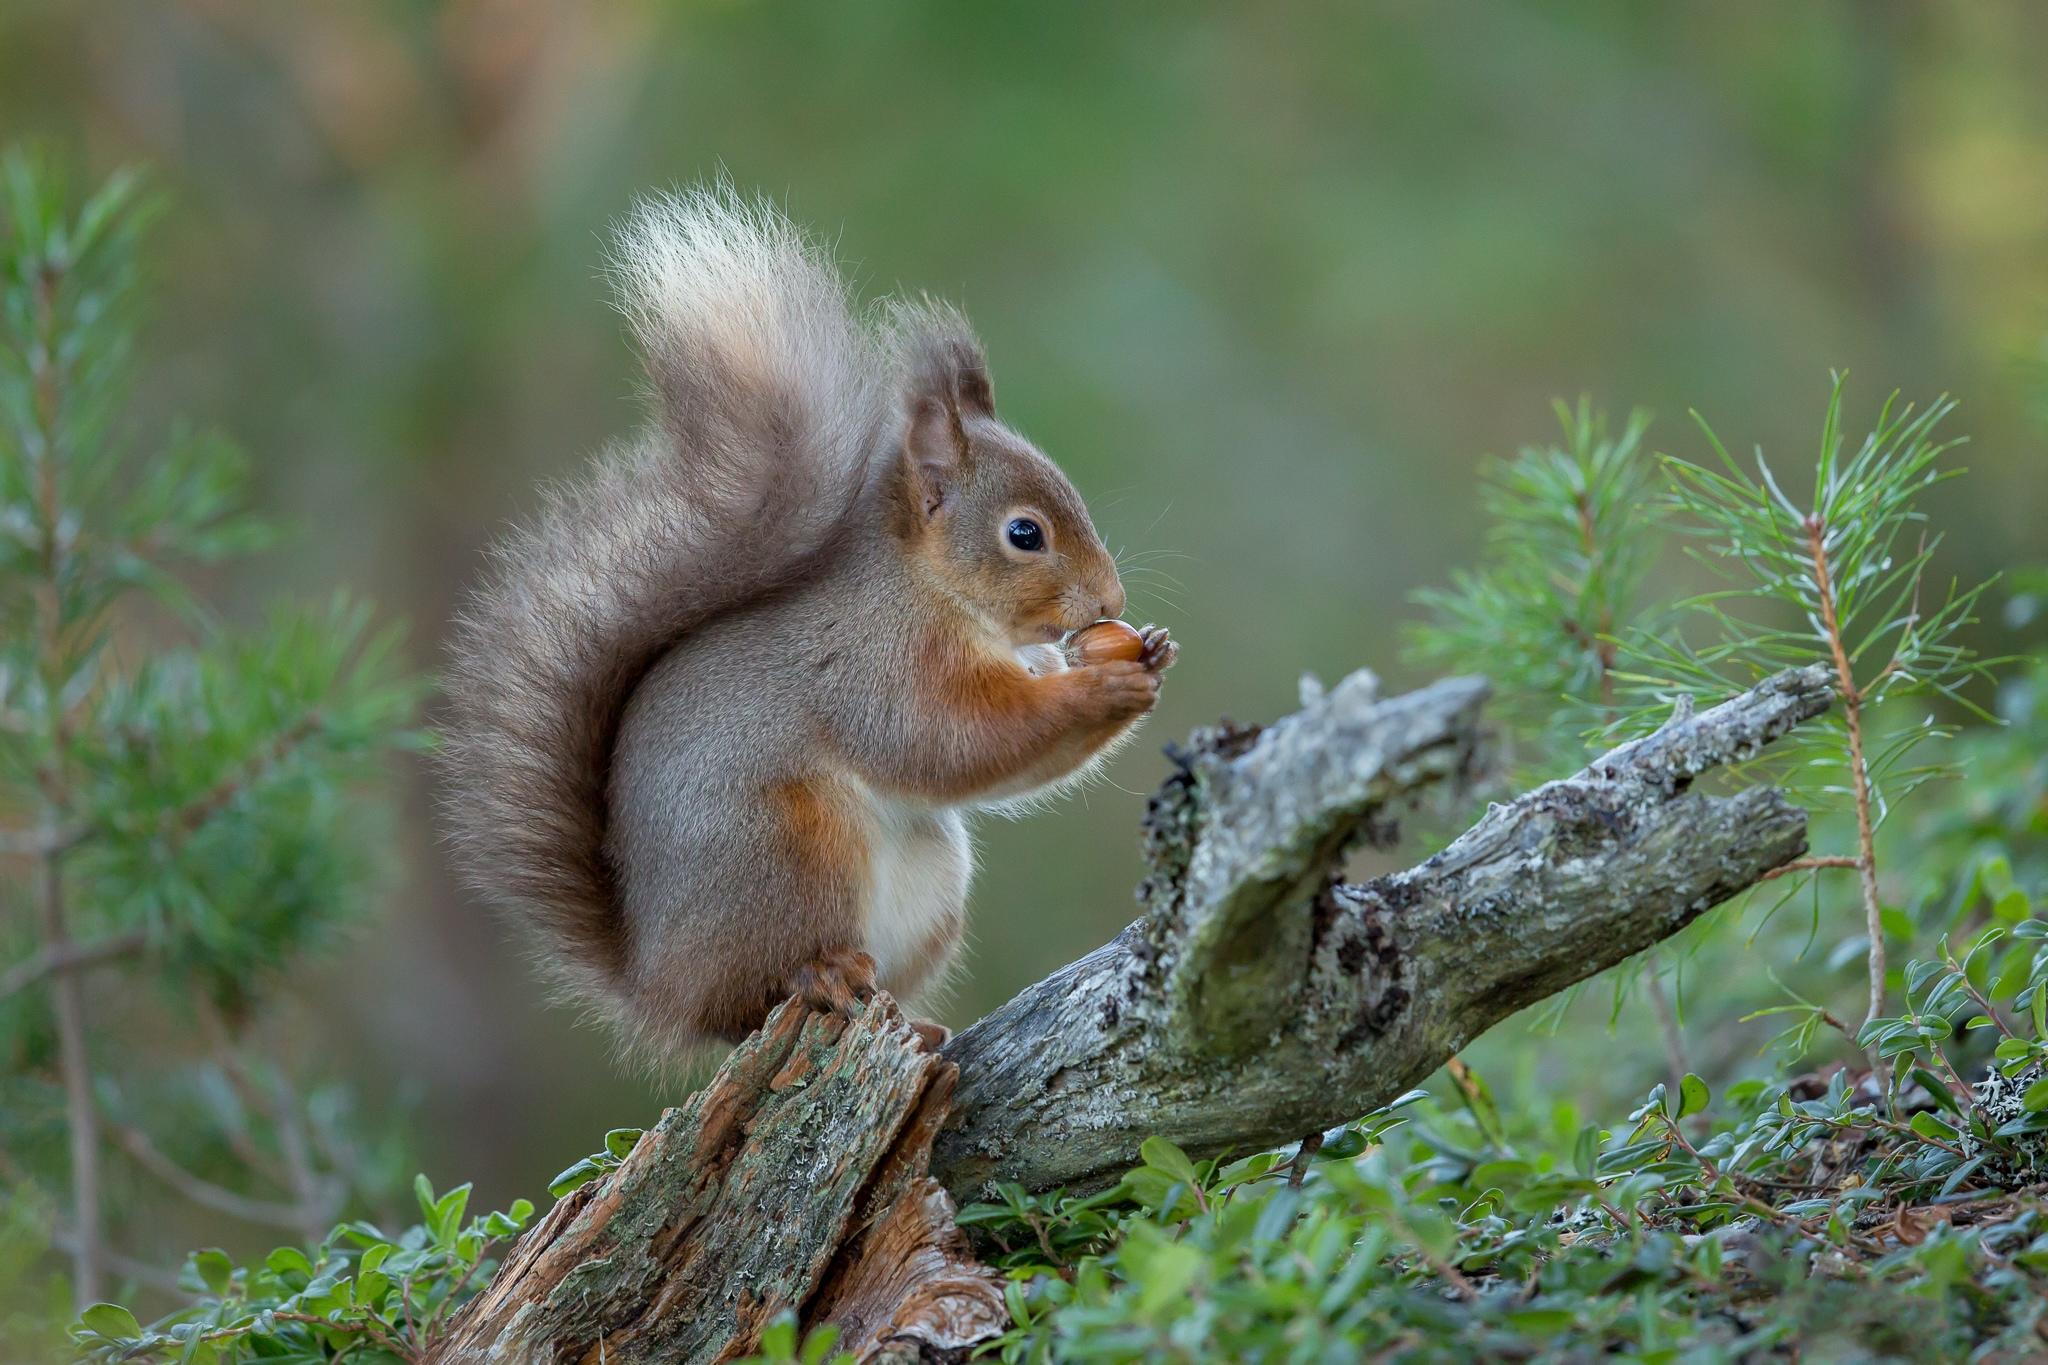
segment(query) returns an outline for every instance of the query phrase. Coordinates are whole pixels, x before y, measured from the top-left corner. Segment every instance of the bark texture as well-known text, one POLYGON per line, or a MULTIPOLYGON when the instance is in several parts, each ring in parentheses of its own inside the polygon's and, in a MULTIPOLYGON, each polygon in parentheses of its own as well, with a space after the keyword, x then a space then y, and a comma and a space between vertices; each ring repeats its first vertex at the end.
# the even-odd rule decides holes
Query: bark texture
POLYGON ((464 1308, 432 1358, 442 1362, 711 1362, 748 1354, 777 1313, 817 1304, 806 1320, 838 1322, 843 1346, 866 1360, 945 1357, 997 1333, 1006 1320, 999 1277, 971 1259, 945 1192, 926 1174, 927 1159, 956 1077, 953 1066, 921 1048, 893 1003, 879 996, 852 1022, 787 1003, 729 1057, 712 1081, 684 1105, 666 1112, 617 1169, 569 1194, 520 1239, 485 1291, 464 1308))
POLYGON ((1006 1180, 1034 1189, 1104 1183, 1135 1162, 1143 1138, 1162 1133, 1197 1155, 1285 1143, 1369 1112, 1424 1078, 1491 1024, 1664 938, 1806 849, 1805 815, 1768 788, 1708 795, 1693 784, 1713 768, 1741 762, 1831 702, 1829 675, 1819 667, 1785 672, 1704 713, 1681 712, 1655 734, 1613 750, 1577 774, 1495 807, 1447 849, 1409 871, 1354 885, 1340 879, 1346 852, 1419 792, 1465 778, 1474 764, 1485 683, 1455 678, 1388 700, 1362 672, 1270 728, 1216 727, 1169 751, 1176 769, 1147 809, 1145 915, 1105 946, 1032 986, 932 1054, 922 1050, 886 996, 849 1022, 782 1006, 689 1103, 665 1114, 619 1169, 567 1197, 521 1240, 435 1356, 442 1361, 713 1361, 747 1353, 779 1311, 842 1327, 842 1344, 863 1359, 952 1359, 999 1332, 1005 1319, 999 1278, 974 1262, 954 1224, 954 1201, 1006 1180))
POLYGON ((1038 983, 960 1034, 944 1050, 963 1075, 932 1169, 961 1198, 995 1181, 1017 1181, 1032 1189, 1103 1182, 1134 1162, 1142 1138, 1158 1132, 1198 1155, 1288 1142, 1370 1111, 1413 1086, 1491 1024, 1664 938, 1806 849, 1805 815, 1768 788, 1712 797, 1692 788, 1701 773, 1744 759, 1831 703, 1827 672, 1816 667, 1785 672, 1706 712, 1678 714, 1657 733, 1608 753, 1579 773, 1497 806, 1448 848, 1412 870, 1355 886, 1336 879, 1343 850, 1397 800, 1469 763, 1483 683, 1454 679, 1383 702, 1362 674, 1262 733, 1225 729, 1199 734, 1147 814, 1147 914, 1111 943, 1038 983))

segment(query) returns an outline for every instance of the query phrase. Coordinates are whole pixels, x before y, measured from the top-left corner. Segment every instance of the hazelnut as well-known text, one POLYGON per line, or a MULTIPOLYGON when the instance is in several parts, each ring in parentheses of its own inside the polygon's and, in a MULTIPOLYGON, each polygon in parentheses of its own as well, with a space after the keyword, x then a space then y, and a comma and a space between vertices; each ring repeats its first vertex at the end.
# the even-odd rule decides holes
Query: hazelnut
POLYGON ((1080 664, 1097 664, 1112 661, 1138 661, 1143 653, 1143 641, 1138 631, 1120 620, 1109 619, 1096 622, 1077 631, 1070 639, 1068 648, 1071 659, 1080 664))

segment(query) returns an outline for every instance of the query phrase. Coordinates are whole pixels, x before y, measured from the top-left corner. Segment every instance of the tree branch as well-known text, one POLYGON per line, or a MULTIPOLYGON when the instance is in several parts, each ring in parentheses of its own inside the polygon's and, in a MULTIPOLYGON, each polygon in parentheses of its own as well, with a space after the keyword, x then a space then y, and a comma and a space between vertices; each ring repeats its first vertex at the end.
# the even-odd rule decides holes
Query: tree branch
POLYGON ((0 1000, 4 1000, 49 976, 79 970, 140 952, 147 946, 148 936, 144 931, 133 931, 89 942, 66 941, 62 946, 47 947, 0 973, 0 1000))
POLYGON ((134 1161, 173 1190, 197 1204, 249 1222, 301 1233, 307 1226, 330 1226, 335 1209, 323 1209, 310 1204, 290 1204, 243 1195, 192 1173, 163 1153, 143 1131, 123 1125, 109 1124, 107 1132, 134 1161))
POLYGON ((960 1197, 1009 1179, 1034 1188, 1102 1182, 1134 1162, 1143 1137, 1161 1133, 1198 1155, 1279 1144, 1367 1112, 1409 1088, 1498 1019, 1642 950, 1805 851, 1805 815, 1768 789, 1711 797, 1691 787, 1701 773, 1746 758, 1831 703, 1827 671, 1818 667, 1785 672, 1700 715, 1680 714, 1655 734, 1612 751, 1578 774, 1496 807, 1451 846, 1413 870, 1357 886, 1335 881, 1335 857, 1388 799, 1460 769, 1469 754, 1479 685, 1455 680, 1383 703, 1350 692, 1356 680, 1255 739, 1220 731, 1202 737, 1148 814, 1148 913, 1113 942, 1025 991, 956 1037, 944 1050, 963 1075, 949 1124, 933 1151, 933 1173, 960 1197))
MULTIPOLYGON (((122 1254, 101 1246, 96 1253, 97 1261, 103 1269, 118 1277, 161 1292, 184 1297, 187 1293, 176 1272, 165 1269, 162 1265, 122 1254)), ((75 1255, 80 1244, 76 1231, 67 1223, 59 1222, 49 1228, 50 1245, 56 1250, 75 1255)))

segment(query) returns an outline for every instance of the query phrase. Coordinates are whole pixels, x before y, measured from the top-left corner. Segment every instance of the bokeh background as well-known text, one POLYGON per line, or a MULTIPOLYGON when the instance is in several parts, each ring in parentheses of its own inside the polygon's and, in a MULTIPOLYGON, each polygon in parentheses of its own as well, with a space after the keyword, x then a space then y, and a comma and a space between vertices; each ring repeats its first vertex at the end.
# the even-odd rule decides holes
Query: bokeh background
MULTIPOLYGON (((1942 488, 1931 509, 1952 534, 1941 567, 1967 579, 2047 555, 2048 9, 2033 3, 1443 3, 1114 6, 1063 3, 673 4, 531 0, 284 5, 213 0, 0 0, 0 136, 46 136, 93 173, 140 162, 165 190, 143 407, 223 426, 252 451, 265 507, 297 530, 261 567, 207 586, 250 614, 269 595, 355 584, 412 622, 416 662, 429 669, 483 544, 549 478, 636 422, 635 367, 599 277, 607 227, 640 192, 724 172, 829 235, 866 289, 926 288, 964 301, 990 344, 1002 410, 1070 470, 1110 541, 1140 556, 1133 612, 1171 625, 1185 649, 1149 735, 1089 794, 1024 822, 985 824, 970 959, 944 1015, 957 1024, 1112 933, 1133 914, 1137 814, 1163 768, 1156 745, 1222 713, 1263 720, 1292 707, 1298 675, 1373 666, 1397 684, 1408 594, 1471 558, 1481 537, 1472 479, 1480 457, 1554 434, 1553 395, 1656 410, 1659 448, 1702 454, 1687 409, 1799 466, 1809 460, 1833 368, 1848 368, 1857 419, 1890 389, 1959 395, 1973 476, 1942 488)), ((474 1177, 484 1207, 532 1194, 610 1126, 647 1122, 667 1090, 612 1067, 603 1038, 542 1003, 527 967, 448 873, 426 766, 406 770, 383 911, 334 964, 296 984, 302 1035, 441 1183, 474 1177)), ((1507 1023, 1486 1046, 1501 1091, 1605 1100, 1640 1092, 1664 1073, 1653 1021, 1632 1001, 1610 1029, 1603 995, 1551 1036, 1507 1023)), ((1776 999, 1764 981, 1694 984, 1729 996, 1726 1016, 1776 999)), ((1716 1042, 1748 1058, 1766 1030, 1716 1042)))

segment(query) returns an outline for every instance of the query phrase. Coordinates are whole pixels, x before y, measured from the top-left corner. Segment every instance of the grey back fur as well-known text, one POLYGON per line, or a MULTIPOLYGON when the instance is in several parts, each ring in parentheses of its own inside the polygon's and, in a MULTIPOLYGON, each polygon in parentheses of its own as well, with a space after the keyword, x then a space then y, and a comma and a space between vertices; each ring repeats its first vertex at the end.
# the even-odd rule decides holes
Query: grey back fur
POLYGON ((540 513, 494 545, 482 583, 457 622, 448 677, 444 803, 458 860, 470 884, 512 913, 554 979, 602 1010, 626 971, 630 949, 605 851, 607 778, 622 711, 633 690, 662 654, 703 623, 796 579, 829 548, 902 427, 895 378, 932 346, 956 343, 905 335, 885 348, 859 318, 831 261, 777 211, 716 186, 648 200, 624 224, 613 265, 620 301, 644 355, 655 411, 641 437, 603 452, 580 476, 547 491, 540 513))

